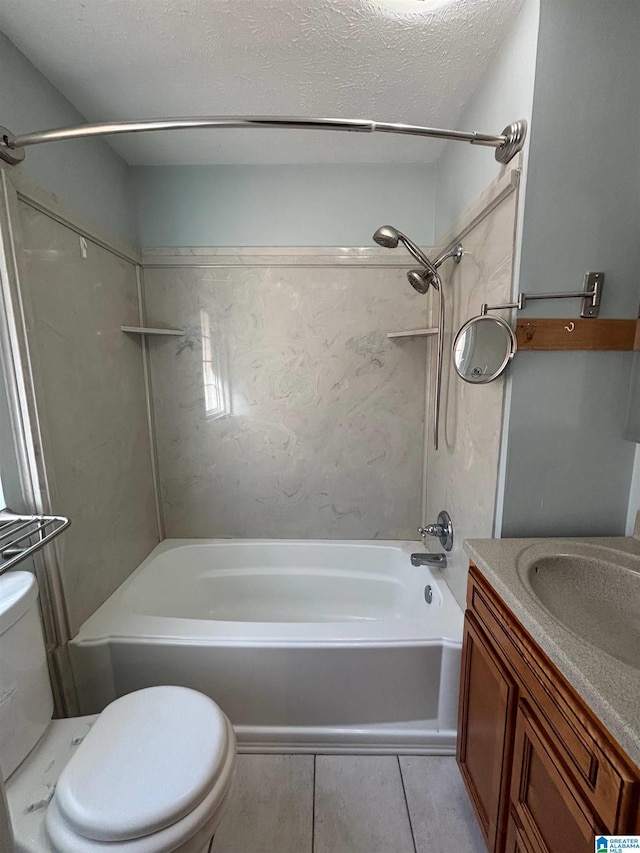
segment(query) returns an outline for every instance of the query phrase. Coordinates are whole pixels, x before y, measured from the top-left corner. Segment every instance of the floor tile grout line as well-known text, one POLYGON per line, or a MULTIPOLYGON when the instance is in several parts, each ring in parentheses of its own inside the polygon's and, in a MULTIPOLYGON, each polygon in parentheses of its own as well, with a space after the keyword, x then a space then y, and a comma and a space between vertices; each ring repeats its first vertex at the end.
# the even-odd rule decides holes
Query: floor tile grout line
POLYGON ((316 793, 316 769, 317 755, 313 754, 313 775, 312 798, 312 821, 311 844, 311 848, 310 853, 314 853, 315 847, 315 815, 316 793))
POLYGON ((398 766, 402 789, 406 810, 411 833, 414 853, 417 853, 417 848, 415 835, 408 801, 404 779, 400 759, 400 755, 396 754, 396 758, 398 766))

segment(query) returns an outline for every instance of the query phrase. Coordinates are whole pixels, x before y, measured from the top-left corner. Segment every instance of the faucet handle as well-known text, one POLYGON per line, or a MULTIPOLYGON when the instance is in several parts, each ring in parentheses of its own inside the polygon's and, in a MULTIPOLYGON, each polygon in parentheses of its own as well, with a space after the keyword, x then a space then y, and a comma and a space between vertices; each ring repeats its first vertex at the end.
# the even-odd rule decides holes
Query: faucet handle
POLYGON ((443 525, 439 524, 430 524, 425 526, 418 528, 418 532, 422 538, 429 536, 440 537, 446 533, 446 529, 443 525))
POLYGON ((453 544, 453 527, 451 519, 449 515, 445 510, 439 513, 437 523, 418 527, 417 531, 423 540, 428 536, 438 537, 441 544, 445 551, 451 551, 453 544))

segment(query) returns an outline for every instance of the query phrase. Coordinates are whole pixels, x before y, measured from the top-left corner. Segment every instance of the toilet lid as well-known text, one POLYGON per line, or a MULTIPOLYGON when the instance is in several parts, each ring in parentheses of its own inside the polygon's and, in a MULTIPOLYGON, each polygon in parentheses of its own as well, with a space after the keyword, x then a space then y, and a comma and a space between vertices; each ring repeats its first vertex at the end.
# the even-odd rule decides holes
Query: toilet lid
POLYGON ((143 837, 171 825, 192 811, 209 793, 221 771, 230 744, 224 714, 212 700, 196 691, 180 687, 164 686, 144 689, 117 699, 104 710, 61 774, 56 787, 55 798, 60 814, 76 833, 88 839, 99 841, 123 841, 143 837))

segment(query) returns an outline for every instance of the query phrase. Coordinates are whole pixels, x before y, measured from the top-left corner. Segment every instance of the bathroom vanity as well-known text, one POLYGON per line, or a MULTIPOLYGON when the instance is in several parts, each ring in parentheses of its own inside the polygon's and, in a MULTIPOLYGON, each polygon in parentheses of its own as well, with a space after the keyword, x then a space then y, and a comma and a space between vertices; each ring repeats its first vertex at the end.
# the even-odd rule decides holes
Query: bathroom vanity
POLYGON ((608 597, 598 587, 599 570, 607 571, 607 548, 588 544, 605 540, 543 540, 475 540, 466 544, 471 558, 463 645, 457 759, 490 853, 592 853, 596 835, 640 834, 640 660, 628 657, 638 636, 625 638, 608 617, 617 611, 616 591, 621 581, 626 602, 619 605, 640 620, 636 600, 628 601, 640 584, 640 549, 637 540, 606 540, 619 546, 615 565, 632 574, 613 579, 608 597), (601 599, 600 614, 580 613, 589 609, 591 592, 601 599), (561 577, 566 589, 552 589, 561 577), (548 571, 551 582, 537 580, 548 571), (556 598, 544 599, 550 588, 556 598), (620 654, 615 646, 619 635, 620 654))

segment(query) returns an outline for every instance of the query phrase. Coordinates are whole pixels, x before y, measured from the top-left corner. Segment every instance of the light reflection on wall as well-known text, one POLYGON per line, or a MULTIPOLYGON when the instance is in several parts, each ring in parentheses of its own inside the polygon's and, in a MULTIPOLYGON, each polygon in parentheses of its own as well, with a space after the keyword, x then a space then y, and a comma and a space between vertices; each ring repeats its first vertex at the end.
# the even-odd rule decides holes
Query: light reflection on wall
POLYGON ((219 335, 214 341, 210 316, 204 309, 200 311, 201 328, 203 380, 205 400, 205 411, 207 419, 212 420, 231 414, 231 409, 227 368, 224 350, 220 345, 219 335))

